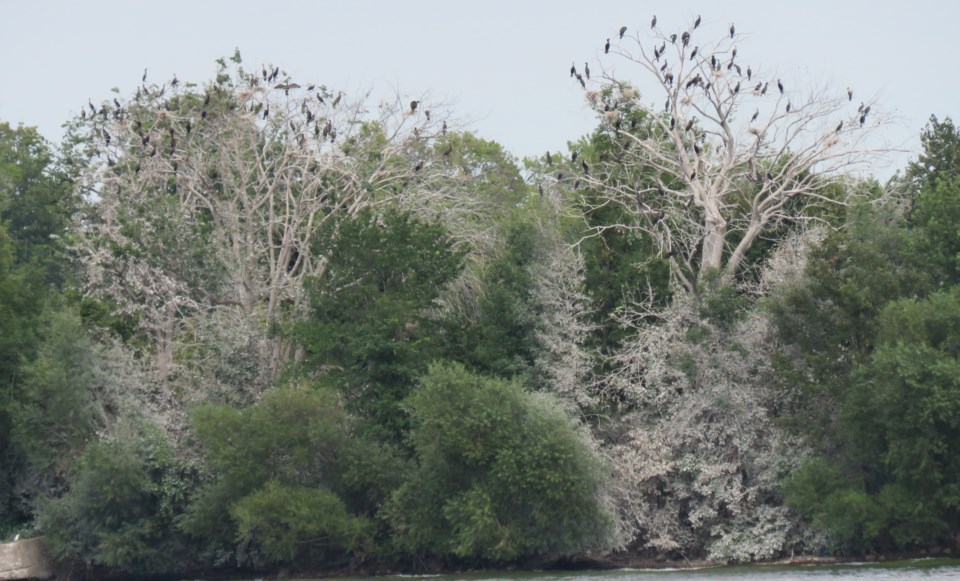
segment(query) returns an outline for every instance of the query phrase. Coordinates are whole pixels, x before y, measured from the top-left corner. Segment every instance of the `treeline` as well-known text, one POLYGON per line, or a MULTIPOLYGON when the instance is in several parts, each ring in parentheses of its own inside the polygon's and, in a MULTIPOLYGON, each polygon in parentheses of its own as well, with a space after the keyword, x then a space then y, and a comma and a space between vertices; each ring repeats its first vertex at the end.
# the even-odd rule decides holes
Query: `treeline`
POLYGON ((372 105, 319 85, 294 84, 272 67, 247 72, 238 54, 220 61, 216 78, 202 86, 144 82, 134 95, 89 104, 56 152, 31 128, 0 126, 0 526, 7 535, 43 534, 59 563, 81 574, 108 569, 129 574, 197 574, 223 569, 405 569, 502 565, 628 550, 641 556, 749 561, 795 555, 951 548, 960 527, 960 261, 960 133, 950 120, 930 119, 921 156, 885 185, 849 179, 804 180, 828 205, 799 209, 748 247, 732 228, 727 246, 749 249, 732 273, 679 261, 663 232, 703 218, 696 204, 676 204, 642 216, 609 196, 640 182, 680 189, 679 178, 622 162, 626 134, 645 140, 663 121, 640 108, 622 107, 616 124, 602 110, 597 130, 561 151, 519 163, 498 145, 453 127, 448 114, 426 103, 372 105))

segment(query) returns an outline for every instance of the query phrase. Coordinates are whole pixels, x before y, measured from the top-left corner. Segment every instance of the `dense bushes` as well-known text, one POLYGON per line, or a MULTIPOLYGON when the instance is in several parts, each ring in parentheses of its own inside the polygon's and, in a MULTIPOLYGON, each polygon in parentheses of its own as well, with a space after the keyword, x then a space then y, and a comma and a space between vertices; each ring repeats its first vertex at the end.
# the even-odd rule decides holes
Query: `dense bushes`
POLYGON ((454 555, 484 561, 501 561, 536 555, 563 555, 609 544, 611 518, 600 503, 604 482, 602 467, 580 433, 548 398, 525 394, 518 383, 475 375, 458 364, 433 365, 407 403, 413 418, 413 443, 419 465, 394 496, 387 508, 399 545, 408 551, 454 555))

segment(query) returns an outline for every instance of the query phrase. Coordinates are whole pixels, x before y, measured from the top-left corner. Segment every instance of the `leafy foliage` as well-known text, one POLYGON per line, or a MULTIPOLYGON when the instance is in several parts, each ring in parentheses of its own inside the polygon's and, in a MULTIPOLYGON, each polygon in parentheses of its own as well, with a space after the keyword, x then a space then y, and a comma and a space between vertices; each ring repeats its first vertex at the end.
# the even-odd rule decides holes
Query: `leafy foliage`
POLYGON ((458 275, 462 267, 464 251, 453 247, 445 229, 441 224, 423 222, 409 213, 387 208, 382 215, 368 209, 338 224, 318 242, 320 253, 329 257, 325 275, 314 279, 307 287, 311 297, 311 317, 298 327, 298 336, 306 349, 306 361, 310 368, 321 370, 329 381, 344 393, 350 410, 371 421, 370 428, 386 439, 397 439, 407 424, 398 407, 430 360, 441 352, 444 346, 438 323, 431 314, 445 285, 458 275))
POLYGON ((549 399, 524 394, 517 383, 475 375, 459 364, 434 364, 407 402, 414 419, 414 446, 419 463, 418 471, 395 493, 387 510, 397 535, 396 542, 407 551, 427 552, 485 561, 509 560, 524 556, 567 554, 607 544, 610 520, 599 502, 603 484, 602 466, 570 422, 549 399))

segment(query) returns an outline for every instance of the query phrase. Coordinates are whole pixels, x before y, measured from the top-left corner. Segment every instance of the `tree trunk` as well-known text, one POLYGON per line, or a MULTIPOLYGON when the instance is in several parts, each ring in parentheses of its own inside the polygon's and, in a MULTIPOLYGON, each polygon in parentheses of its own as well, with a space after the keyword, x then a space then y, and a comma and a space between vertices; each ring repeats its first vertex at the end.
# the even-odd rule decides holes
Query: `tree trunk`
POLYGON ((700 271, 701 278, 709 270, 721 268, 727 227, 727 223, 718 215, 706 218, 705 229, 705 233, 702 245, 702 251, 700 271))

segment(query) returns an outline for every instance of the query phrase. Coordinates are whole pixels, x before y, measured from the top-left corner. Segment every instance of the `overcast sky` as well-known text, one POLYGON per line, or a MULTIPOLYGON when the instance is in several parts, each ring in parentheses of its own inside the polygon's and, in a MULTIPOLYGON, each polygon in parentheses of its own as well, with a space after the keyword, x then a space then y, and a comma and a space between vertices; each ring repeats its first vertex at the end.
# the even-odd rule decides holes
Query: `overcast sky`
POLYGON ((715 2, 572 1, 406 1, 168 0, 149 2, 90 0, 0 0, 0 121, 36 126, 47 139, 59 141, 63 124, 88 101, 112 97, 111 87, 131 95, 147 66, 153 81, 173 78, 200 83, 213 79, 215 59, 239 49, 249 70, 265 62, 279 64, 294 80, 320 83, 350 93, 368 90, 449 102, 458 117, 483 138, 496 140, 518 157, 565 149, 565 143, 591 131, 596 123, 577 84, 567 75, 571 62, 618 67, 618 61, 602 54, 604 41, 625 24, 632 31, 648 29, 653 13, 664 30, 682 30, 702 13, 704 34, 717 39, 735 21, 741 60, 789 80, 792 86, 829 84, 842 93, 851 85, 859 98, 877 98, 878 106, 899 116, 899 124, 886 130, 888 141, 911 149, 874 171, 886 178, 917 153, 920 132, 930 115, 960 117, 954 57, 960 1, 802 1, 742 0, 715 2))

